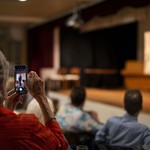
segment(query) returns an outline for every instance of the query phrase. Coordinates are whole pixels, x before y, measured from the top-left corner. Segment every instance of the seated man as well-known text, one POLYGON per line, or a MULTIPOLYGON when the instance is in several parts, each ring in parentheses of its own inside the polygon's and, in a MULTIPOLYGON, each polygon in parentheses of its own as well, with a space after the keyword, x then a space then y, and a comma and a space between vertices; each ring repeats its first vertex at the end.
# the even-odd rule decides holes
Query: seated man
POLYGON ((150 129, 146 126, 137 122, 137 119, 139 114, 142 109, 142 96, 139 90, 133 90, 135 89, 131 90, 127 90, 126 94, 125 92, 124 103, 124 107, 127 113, 124 116, 120 117, 111 117, 103 127, 103 128, 99 130, 96 134, 95 140, 100 142, 103 143, 114 146, 122 146, 134 148, 138 145, 150 145, 150 129))
POLYGON ((90 132, 97 131, 102 125, 98 120, 97 114, 95 112, 91 111, 88 112, 84 110, 83 109, 84 104, 86 96, 85 88, 79 86, 72 88, 71 97, 71 103, 66 104, 66 105, 61 107, 58 111, 56 115, 58 121, 62 129, 65 131, 83 132, 90 132))

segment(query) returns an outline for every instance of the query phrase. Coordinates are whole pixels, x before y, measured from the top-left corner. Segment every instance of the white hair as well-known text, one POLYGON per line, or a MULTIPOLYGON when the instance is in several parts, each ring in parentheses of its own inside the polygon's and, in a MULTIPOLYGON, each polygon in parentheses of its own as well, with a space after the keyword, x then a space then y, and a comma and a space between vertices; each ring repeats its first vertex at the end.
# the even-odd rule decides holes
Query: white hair
POLYGON ((5 94, 6 83, 8 79, 9 75, 9 63, 3 53, 0 51, 0 103, 1 105, 3 101, 4 101, 6 93, 5 94))

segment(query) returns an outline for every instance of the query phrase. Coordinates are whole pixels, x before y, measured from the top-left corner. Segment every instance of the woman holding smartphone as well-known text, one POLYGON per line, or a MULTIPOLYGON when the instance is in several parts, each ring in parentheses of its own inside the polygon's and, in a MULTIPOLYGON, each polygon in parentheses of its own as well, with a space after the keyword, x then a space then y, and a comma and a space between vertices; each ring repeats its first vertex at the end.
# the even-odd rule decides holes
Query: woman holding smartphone
POLYGON ((47 98, 45 94, 44 85, 44 83, 38 75, 33 71, 31 71, 28 75, 29 80, 28 81, 24 81, 25 86, 27 90, 37 101, 40 106, 41 109, 44 117, 45 125, 45 126, 41 124, 38 120, 35 115, 31 114, 20 114, 18 115, 12 112, 19 101, 22 100, 22 95, 18 93, 14 90, 10 91, 7 95, 6 90, 6 83, 8 79, 9 71, 9 64, 2 52, 0 50, 0 149, 11 150, 67 150, 68 148, 68 144, 65 139, 61 129, 55 118, 54 114, 48 104, 47 98))

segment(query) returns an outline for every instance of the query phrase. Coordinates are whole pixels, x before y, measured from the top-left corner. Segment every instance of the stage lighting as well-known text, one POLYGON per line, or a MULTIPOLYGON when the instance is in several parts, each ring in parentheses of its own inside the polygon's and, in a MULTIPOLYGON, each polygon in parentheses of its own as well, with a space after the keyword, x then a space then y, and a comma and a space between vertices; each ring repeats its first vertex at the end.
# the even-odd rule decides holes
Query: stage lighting
POLYGON ((80 28, 80 27, 84 22, 84 21, 81 17, 78 12, 74 12, 76 13, 72 13, 74 14, 66 20, 66 26, 76 28, 80 28))

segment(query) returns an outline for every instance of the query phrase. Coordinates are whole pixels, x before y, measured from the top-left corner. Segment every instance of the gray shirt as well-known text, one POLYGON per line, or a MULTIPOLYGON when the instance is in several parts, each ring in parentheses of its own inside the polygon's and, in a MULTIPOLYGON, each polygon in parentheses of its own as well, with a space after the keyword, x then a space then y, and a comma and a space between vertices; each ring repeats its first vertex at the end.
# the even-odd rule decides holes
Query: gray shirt
POLYGON ((137 117, 129 115, 130 114, 126 114, 122 117, 111 117, 107 122, 102 129, 97 132, 96 135, 95 140, 98 141, 104 142, 104 140, 107 144, 115 146, 125 146, 133 148, 137 146, 138 145, 150 145, 150 129, 145 125, 141 124, 137 122, 137 117))

